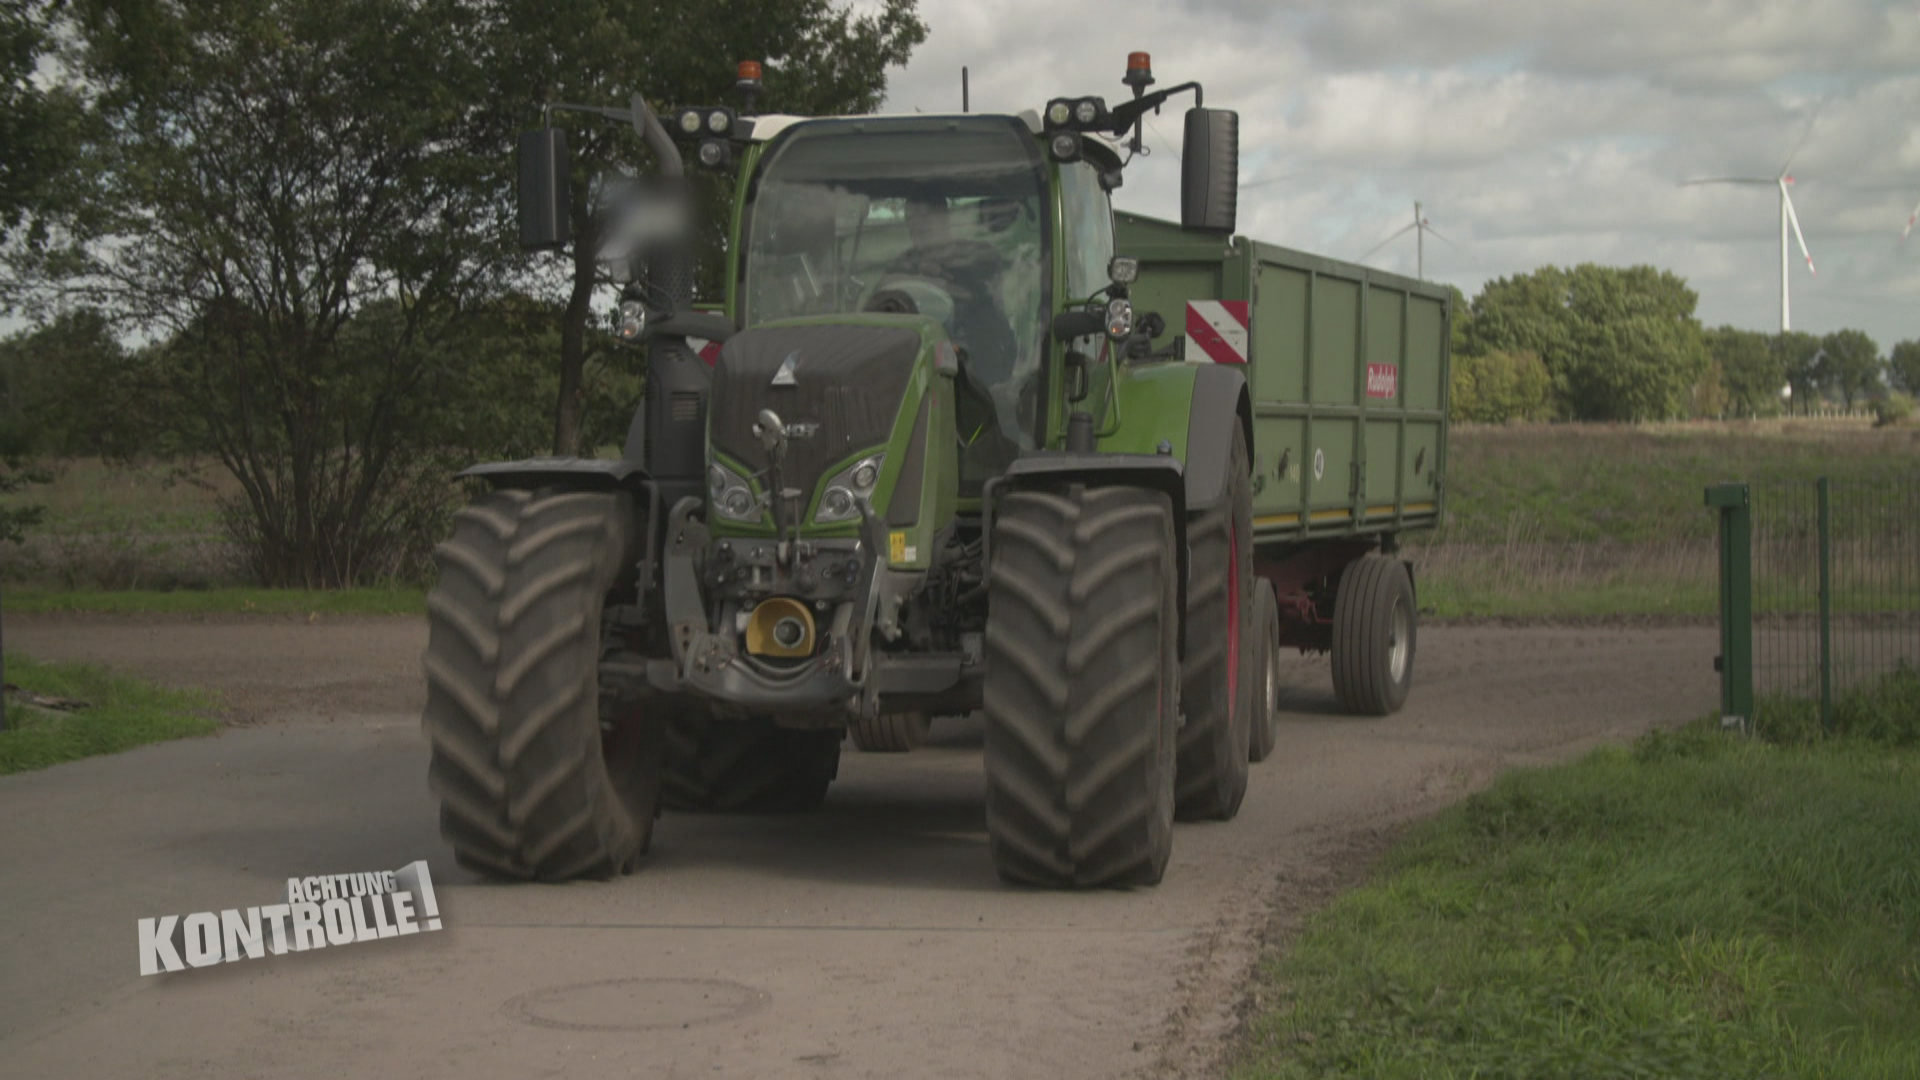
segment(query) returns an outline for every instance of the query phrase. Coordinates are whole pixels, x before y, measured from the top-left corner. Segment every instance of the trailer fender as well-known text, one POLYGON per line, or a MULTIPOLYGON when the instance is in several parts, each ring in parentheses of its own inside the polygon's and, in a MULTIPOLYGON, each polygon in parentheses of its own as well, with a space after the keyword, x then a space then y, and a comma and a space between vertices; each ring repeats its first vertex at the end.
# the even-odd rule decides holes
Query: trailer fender
POLYGON ((1223 496, 1225 473, 1231 452, 1232 426, 1225 420, 1232 416, 1245 436, 1249 465, 1255 458, 1251 408, 1245 375, 1238 365, 1196 364, 1189 410, 1184 484, 1186 506, 1195 509, 1211 506, 1223 496))
MULTIPOLYGON (((992 520, 998 495, 1024 488, 1074 483, 1102 486, 1127 485, 1155 489, 1168 495, 1172 509, 1178 584, 1178 611, 1185 612, 1188 573, 1187 516, 1187 490, 1182 463, 1170 455, 1056 451, 1036 451, 1016 459, 1002 475, 989 481, 983 489, 982 508, 985 563, 991 567, 992 520)), ((1185 627, 1183 618, 1180 634, 1180 654, 1185 656, 1185 627)))

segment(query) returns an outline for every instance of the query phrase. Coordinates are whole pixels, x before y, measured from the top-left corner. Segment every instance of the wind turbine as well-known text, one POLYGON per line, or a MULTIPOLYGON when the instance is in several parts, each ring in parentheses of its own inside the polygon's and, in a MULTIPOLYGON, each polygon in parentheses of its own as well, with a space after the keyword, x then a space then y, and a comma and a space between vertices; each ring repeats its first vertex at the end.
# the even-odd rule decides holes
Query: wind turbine
POLYGON ((1781 308, 1781 331, 1790 331, 1790 254, 1788 236, 1790 228, 1809 269, 1810 275, 1818 276, 1801 230, 1788 190, 1795 183, 1790 171, 1793 161, 1811 133, 1814 124, 1810 121, 1807 129, 1777 176, 1770 178, 1740 177, 1721 177, 1686 181, 1681 186, 1721 184, 1769 186, 1777 188, 1780 202, 1781 308))
POLYGON ((1440 240, 1452 246, 1452 242, 1434 230, 1423 213, 1421 201, 1413 202, 1414 213, 1414 222, 1396 231, 1364 254, 1356 261, 1362 262, 1408 232, 1417 232, 1417 251, 1416 274, 1418 279, 1424 281, 1424 240, 1426 235, 1430 233, 1440 240))
POLYGON ((1910 215, 1902 234, 1902 241, 1906 240, 1913 230, 1916 224, 1916 220, 1920 220, 1920 204, 1917 204, 1914 210, 1910 215))

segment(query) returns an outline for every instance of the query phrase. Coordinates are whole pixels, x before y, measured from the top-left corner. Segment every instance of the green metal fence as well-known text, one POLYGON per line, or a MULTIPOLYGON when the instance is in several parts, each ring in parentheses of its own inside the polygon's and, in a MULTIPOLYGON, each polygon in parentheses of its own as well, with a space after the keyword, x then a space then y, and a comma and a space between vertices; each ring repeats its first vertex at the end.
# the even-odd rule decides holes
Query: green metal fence
POLYGON ((1865 693, 1897 673, 1920 670, 1920 473, 1903 476, 1722 485, 1707 489, 1706 500, 1720 515, 1720 613, 1723 722, 1745 725, 1769 702, 1804 702, 1816 704, 1822 729, 1833 730, 1835 703, 1851 693, 1865 693))

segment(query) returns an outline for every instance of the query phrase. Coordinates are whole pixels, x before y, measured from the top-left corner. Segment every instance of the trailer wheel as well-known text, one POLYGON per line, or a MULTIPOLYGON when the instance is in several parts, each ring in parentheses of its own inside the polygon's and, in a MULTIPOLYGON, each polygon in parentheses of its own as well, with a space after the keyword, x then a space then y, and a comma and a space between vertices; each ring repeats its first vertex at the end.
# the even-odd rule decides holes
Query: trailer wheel
POLYGON ((850 734, 855 747, 864 752, 898 753, 915 749, 925 741, 930 727, 931 716, 924 712, 884 713, 871 718, 858 719, 850 725, 850 734))
POLYGON ((837 773, 843 732, 839 729, 795 729, 781 727, 765 716, 742 720, 715 718, 699 712, 683 712, 668 723, 664 802, 669 809, 729 813, 795 813, 818 808, 837 773))
POLYGON ((1054 887, 1144 886, 1161 880, 1171 849, 1179 692, 1177 571, 1170 500, 1160 492, 1128 487, 1074 486, 1056 492, 1020 491, 1004 495, 993 522, 984 688, 986 803, 990 848, 996 868, 1005 880, 1054 887))
POLYGON ((630 567, 637 521, 634 505, 624 494, 498 491, 455 514, 452 537, 435 550, 440 576, 428 598, 429 640, 423 661, 429 689, 422 723, 431 748, 429 782, 440 803, 441 831, 462 866, 500 878, 556 880, 629 873, 648 845, 659 796, 659 770, 664 741, 661 724, 626 707, 603 709, 598 676, 604 599, 630 567))
POLYGON ((1246 439, 1235 418, 1226 418, 1235 428, 1221 502, 1192 516, 1188 530, 1190 561, 1182 698, 1186 721, 1179 734, 1177 814, 1183 820, 1231 820, 1237 813, 1247 789, 1251 723, 1255 698, 1251 494, 1246 439))
POLYGON ((1402 707, 1410 690, 1417 642, 1417 619, 1414 590, 1403 564, 1381 554, 1369 554, 1349 564, 1341 576, 1336 595, 1332 634, 1332 666, 1336 696, 1346 711, 1369 715, 1389 715, 1402 707))
POLYGON ((1250 730, 1250 761, 1263 762, 1272 752, 1277 742, 1279 729, 1279 632, 1277 606, 1271 585, 1263 580, 1256 584, 1253 621, 1256 641, 1255 686, 1255 703, 1250 730))

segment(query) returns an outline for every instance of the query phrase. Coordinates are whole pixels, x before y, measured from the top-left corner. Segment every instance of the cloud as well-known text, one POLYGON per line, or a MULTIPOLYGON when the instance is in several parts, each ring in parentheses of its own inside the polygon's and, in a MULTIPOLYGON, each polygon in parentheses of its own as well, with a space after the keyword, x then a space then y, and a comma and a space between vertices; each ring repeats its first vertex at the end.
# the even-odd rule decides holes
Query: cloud
MULTIPOLYGON (((1778 200, 1771 188, 1679 187, 1690 176, 1775 176, 1796 146, 1794 200, 1821 273, 1812 279, 1794 257, 1794 325, 1821 332, 1856 325, 1884 343, 1920 337, 1920 242, 1898 243, 1898 233, 1920 192, 1920 3, 1861 0, 1707 0, 1701 4, 1663 0, 1174 0, 1150 6, 1073 1, 921 0, 932 36, 890 86, 891 109, 956 110, 961 65, 970 66, 975 108, 1015 112, 1061 94, 1127 94, 1119 79, 1128 51, 1149 49, 1161 84, 1200 79, 1208 102, 1242 114, 1243 181, 1288 177, 1243 191, 1241 231, 1270 242, 1351 260, 1412 220, 1414 200, 1449 243, 1428 240, 1426 272, 1474 293, 1485 280, 1553 264, 1649 262, 1681 273, 1700 294, 1702 319, 1764 329, 1779 324, 1778 200)), ((1147 144, 1158 152, 1131 165, 1117 205, 1163 216, 1177 214, 1179 104, 1155 120, 1147 144)), ((1403 236, 1369 260, 1389 270, 1414 271, 1414 237, 1403 236)))

